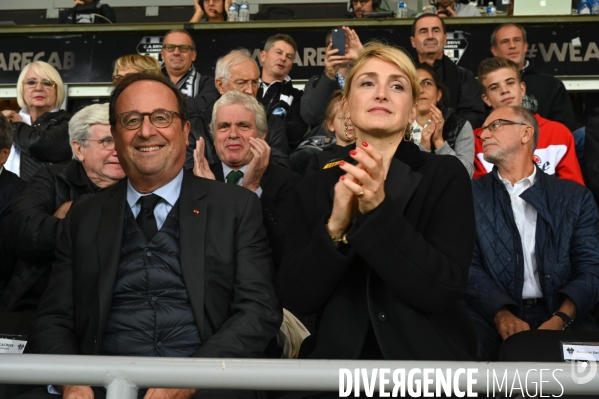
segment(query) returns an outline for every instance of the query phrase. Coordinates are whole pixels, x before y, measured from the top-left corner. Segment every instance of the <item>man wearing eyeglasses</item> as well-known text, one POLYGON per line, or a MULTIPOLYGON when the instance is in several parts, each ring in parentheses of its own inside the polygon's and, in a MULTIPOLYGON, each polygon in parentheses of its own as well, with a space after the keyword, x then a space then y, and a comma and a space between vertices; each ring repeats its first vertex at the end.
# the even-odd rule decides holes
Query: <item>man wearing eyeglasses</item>
MULTIPOLYGON (((260 82, 259 68, 247 49, 235 49, 217 60, 215 71, 215 83, 220 96, 230 91, 239 91, 250 95, 255 98, 257 93, 260 82)), ((188 100, 191 126, 185 168, 190 169, 194 167, 193 152, 196 147, 197 140, 202 136, 205 141, 205 156, 210 164, 219 162, 210 133, 210 124, 212 117, 214 102, 203 108, 199 108, 188 100)), ((265 142, 270 148, 270 161, 275 164, 289 168, 289 147, 286 132, 284 119, 271 113, 268 117, 268 133, 265 138, 265 142)))
POLYGON ((495 109, 486 120, 478 135, 482 143, 484 160, 494 166, 489 174, 473 181, 473 192, 476 222, 476 243, 464 298, 477 331, 479 345, 478 356, 480 361, 496 361, 501 342, 514 334, 529 330, 599 330, 591 315, 598 298, 599 276, 599 216, 595 202, 589 190, 577 183, 548 175, 534 159, 535 149, 542 138, 537 117, 521 106, 503 106, 495 109))
POLYGON ((187 97, 200 109, 215 101, 219 95, 214 86, 214 80, 212 76, 206 76, 202 75, 198 72, 193 64, 197 55, 195 43, 192 37, 186 30, 180 29, 175 29, 166 33, 164 37, 161 53, 161 57, 164 63, 163 70, 165 77, 173 83, 187 97))
MULTIPOLYGON (((273 286, 273 267, 262 223, 260 202, 255 194, 243 188, 193 176, 191 172, 183 172, 189 127, 185 98, 176 87, 162 78, 153 75, 133 74, 121 79, 110 96, 110 125, 119 159, 127 177, 123 182, 71 209, 64 223, 50 282, 33 323, 27 350, 37 353, 162 357, 251 358, 262 357, 264 349, 279 329, 283 314, 273 286)), ((258 392, 152 388, 139 394, 138 398, 262 398, 258 392)), ((92 398, 96 395, 102 396, 101 388, 78 386, 60 387, 65 398, 92 398)))
MULTIPOLYGON (((534 114, 540 130, 538 143, 535 148, 533 158, 539 167, 546 173, 564 179, 571 180, 584 185, 581 169, 576 156, 574 139, 568 128, 561 123, 543 118, 538 114, 534 114)), ((513 61, 504 58, 494 57, 482 61, 479 67, 478 80, 483 92, 482 99, 488 106, 494 109, 504 106, 521 106, 526 90, 526 85, 522 81, 518 67, 513 61)), ((492 171, 493 165, 484 158, 482 140, 475 139, 475 164, 474 178, 483 176, 492 171)), ((480 135, 480 128, 473 130, 476 137, 480 135)))
POLYGON ((73 161, 65 165, 49 165, 38 170, 14 207, 10 221, 9 232, 10 240, 19 257, 14 273, 4 294, 0 299, 0 308, 10 312, 35 311, 41 296, 48 284, 51 266, 55 258, 54 250, 67 213, 74 203, 80 202, 115 184, 125 176, 118 160, 108 122, 108 104, 96 104, 83 108, 69 120, 69 140, 71 145, 73 161))

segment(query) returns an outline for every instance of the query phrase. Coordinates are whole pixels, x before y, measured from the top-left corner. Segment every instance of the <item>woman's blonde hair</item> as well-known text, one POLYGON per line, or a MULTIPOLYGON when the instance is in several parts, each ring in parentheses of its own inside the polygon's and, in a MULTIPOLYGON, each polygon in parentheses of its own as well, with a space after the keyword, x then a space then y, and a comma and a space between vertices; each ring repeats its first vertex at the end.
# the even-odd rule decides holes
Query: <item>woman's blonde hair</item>
POLYGON ((351 92, 352 82, 356 74, 366 62, 373 58, 378 58, 396 65, 399 69, 405 73, 411 85, 412 93, 412 100, 415 105, 420 95, 420 85, 417 73, 412 59, 404 50, 375 41, 367 43, 364 47, 364 51, 357 60, 350 72, 346 80, 343 98, 348 99, 351 92))
POLYGON ((156 58, 147 55, 133 54, 122 56, 115 61, 113 75, 117 74, 119 70, 132 69, 139 73, 146 73, 158 76, 163 76, 160 64, 156 58))
POLYGON ((56 83, 56 102, 53 108, 59 107, 63 102, 65 98, 65 92, 63 82, 58 72, 54 67, 47 63, 42 61, 34 61, 24 67, 17 81, 17 99, 18 103, 21 108, 27 108, 28 106, 25 102, 23 96, 23 82, 30 68, 32 68, 41 78, 50 80, 56 83))

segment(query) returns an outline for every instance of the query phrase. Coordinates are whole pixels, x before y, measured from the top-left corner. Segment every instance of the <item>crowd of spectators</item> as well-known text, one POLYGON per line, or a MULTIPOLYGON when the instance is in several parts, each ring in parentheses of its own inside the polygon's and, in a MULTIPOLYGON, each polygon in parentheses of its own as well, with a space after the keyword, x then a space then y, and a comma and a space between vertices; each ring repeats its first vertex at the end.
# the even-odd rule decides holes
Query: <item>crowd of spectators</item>
MULTIPOLYGON (((530 329, 599 331, 593 316, 599 297, 599 214, 592 193, 584 184, 598 178, 590 167, 585 180, 576 154, 572 105, 561 81, 537 72, 525 55, 528 47, 525 28, 513 23, 498 25, 489 41, 493 57, 482 61, 476 76, 443 54, 447 38, 444 16, 472 15, 467 5, 442 0, 435 9, 413 20, 410 39, 418 57, 414 61, 405 51, 375 41, 363 44, 355 30, 341 26, 346 40, 343 56, 327 34, 323 71, 298 90, 290 77, 298 46, 290 35, 279 33, 267 39, 256 63, 246 48, 225 51, 215 64, 215 77, 197 72, 197 49, 191 33, 179 29, 166 32, 161 47, 162 68, 153 56, 129 55, 115 59, 110 103, 89 105, 73 115, 63 110, 64 88, 59 72, 40 60, 25 66, 16 84, 20 111, 4 110, 0 116, 0 308, 5 321, 15 312, 35 312, 26 351, 36 353, 172 357, 260 357, 286 354, 313 359, 496 360, 500 344, 510 336, 530 329), (282 350, 290 328, 281 326, 299 325, 311 335, 300 348, 282 350)), ((265 392, 170 390, 153 388, 139 394, 143 397, 264 398, 265 392)), ((102 396, 101 387, 49 386, 20 398, 102 396)), ((197 3, 194 21, 219 21, 226 17, 226 0, 203 0, 197 3)), ((377 0, 350 1, 356 18, 377 10, 377 0)))

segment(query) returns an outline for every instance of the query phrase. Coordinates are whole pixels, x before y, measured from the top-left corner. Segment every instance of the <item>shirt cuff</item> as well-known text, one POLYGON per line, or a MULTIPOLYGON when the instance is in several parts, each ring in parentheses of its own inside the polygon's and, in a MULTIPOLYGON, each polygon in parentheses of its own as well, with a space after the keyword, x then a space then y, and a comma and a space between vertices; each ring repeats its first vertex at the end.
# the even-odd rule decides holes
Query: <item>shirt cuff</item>
POLYGON ((52 385, 47 385, 47 390, 49 394, 56 395, 63 395, 52 385))

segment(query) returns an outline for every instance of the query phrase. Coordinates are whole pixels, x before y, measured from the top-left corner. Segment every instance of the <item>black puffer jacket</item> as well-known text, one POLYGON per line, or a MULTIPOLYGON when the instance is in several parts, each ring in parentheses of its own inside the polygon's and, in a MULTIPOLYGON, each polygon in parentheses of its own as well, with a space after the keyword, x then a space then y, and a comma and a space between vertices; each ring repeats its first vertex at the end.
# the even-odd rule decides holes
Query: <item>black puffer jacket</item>
POLYGON ((9 233, 14 247, 19 257, 14 274, 0 300, 0 308, 10 311, 34 310, 41 295, 47 286, 50 268, 55 258, 54 252, 57 239, 62 229, 63 220, 53 216, 57 209, 67 201, 80 202, 101 190, 89 180, 83 167, 80 162, 73 160, 67 165, 53 165, 39 170, 33 177, 29 185, 21 195, 13 210, 9 225, 9 233))
POLYGON ((64 164, 68 163, 72 156, 68 132, 68 123, 72 116, 69 112, 62 110, 54 112, 49 112, 45 113, 35 120, 31 126, 22 122, 13 122, 12 129, 14 145, 21 150, 20 169, 20 177, 25 181, 29 182, 36 171, 46 164, 54 164, 52 163, 64 164))

